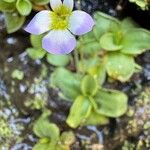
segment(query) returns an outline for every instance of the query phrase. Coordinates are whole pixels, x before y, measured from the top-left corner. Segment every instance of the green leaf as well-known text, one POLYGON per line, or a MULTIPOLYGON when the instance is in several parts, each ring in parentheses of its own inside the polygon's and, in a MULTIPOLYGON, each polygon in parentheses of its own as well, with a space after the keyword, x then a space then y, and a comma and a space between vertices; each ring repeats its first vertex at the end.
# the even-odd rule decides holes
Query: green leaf
POLYGON ((55 150, 70 150, 70 146, 66 145, 62 145, 61 143, 59 144, 58 144, 55 150))
POLYGON ((98 89, 97 81, 92 77, 94 76, 88 75, 87 75, 82 79, 81 84, 81 90, 83 94, 83 95, 88 96, 94 96, 96 93, 98 89))
POLYGON ((94 98, 97 105, 96 112, 103 115, 110 117, 118 117, 122 115, 126 112, 127 108, 127 99, 128 99, 126 95, 123 93, 119 91, 115 90, 100 89, 97 93, 95 97, 94 98))
POLYGON ((90 74, 92 76, 96 77, 98 81, 98 84, 99 82, 101 86, 104 82, 106 78, 106 71, 105 62, 102 62, 100 58, 96 56, 97 57, 91 57, 87 59, 84 59, 79 62, 79 71, 81 72, 90 74))
POLYGON ((29 55, 30 58, 34 59, 34 60, 43 58, 45 56, 46 52, 46 51, 42 49, 28 48, 26 50, 28 55, 29 55))
POLYGON ((24 23, 25 19, 25 17, 23 16, 21 16, 17 13, 4 13, 5 17, 5 19, 7 30, 8 33, 12 33, 20 29, 24 23))
POLYGON ((31 0, 32 2, 38 5, 44 5, 49 3, 51 1, 47 0, 31 0))
POLYGON ((69 146, 73 144, 76 140, 74 133, 71 131, 66 131, 62 133, 60 138, 61 144, 62 145, 63 144, 64 145, 68 145, 69 146))
POLYGON ((119 50, 124 46, 116 44, 115 42, 115 38, 118 38, 113 36, 115 35, 111 33, 105 33, 100 39, 100 44, 103 49, 107 51, 115 51, 119 50))
POLYGON ((43 150, 48 150, 49 146, 49 144, 47 143, 37 143, 33 148, 33 150, 40 150, 45 149, 43 150))
POLYGON ((74 102, 72 106, 68 117, 66 123, 67 121, 67 123, 70 127, 75 128, 84 123, 86 118, 90 115, 91 110, 92 106, 89 99, 86 97, 82 96, 78 96, 74 102))
POLYGON ((54 124, 47 121, 49 120, 39 119, 34 126, 34 130, 33 128, 35 134, 39 137, 42 138, 47 138, 51 140, 51 141, 55 141, 56 139, 56 142, 59 138, 59 128, 54 124))
POLYGON ((65 66, 69 63, 70 59, 69 55, 61 55, 47 54, 47 62, 55 66, 61 67, 65 66))
POLYGON ((106 77, 106 66, 105 62, 101 62, 103 63, 100 63, 97 69, 97 73, 98 71, 97 76, 98 82, 101 86, 105 81, 106 77))
POLYGON ((109 123, 109 119, 106 117, 100 114, 99 114, 93 110, 92 110, 89 116, 84 123, 84 125, 104 125, 109 123))
MULTIPOLYGON (((128 17, 124 19, 123 20, 121 23, 121 28, 123 31, 127 31, 129 29, 136 28, 139 26, 130 18, 128 17)), ((128 34, 129 34, 129 33, 128 32, 128 34)))
POLYGON ((135 71, 135 65, 134 58, 131 56, 125 55, 120 53, 114 52, 116 53, 112 53, 108 54, 107 59, 106 69, 109 76, 115 79, 119 80, 123 82, 128 81, 135 71))
POLYGON ((55 70, 52 74, 50 78, 50 85, 56 88, 56 87, 61 89, 62 93, 63 93, 67 100, 69 100, 73 101, 77 96, 81 94, 80 87, 80 83, 82 76, 81 76, 77 74, 72 73, 69 71, 63 68, 59 68, 55 70))
POLYGON ((9 3, 2 0, 0 0, 0 11, 5 12, 11 12, 15 10, 15 3, 13 2, 9 3))
POLYGON ((36 48, 42 48, 42 40, 45 35, 46 34, 34 35, 31 34, 30 36, 30 40, 33 47, 36 48))
POLYGON ((92 31, 88 33, 79 38, 78 43, 78 47, 79 51, 85 54, 92 55, 92 56, 98 53, 101 48, 99 43, 99 39, 96 39, 95 35, 94 35, 93 31, 92 31))
POLYGON ((94 42, 92 41, 97 40, 98 41, 95 36, 93 32, 91 31, 89 32, 86 34, 85 34, 79 38, 80 40, 81 42, 82 40, 82 44, 83 43, 86 44, 84 43, 94 42))
POLYGON ((123 49, 121 51, 122 53, 127 54, 135 55, 143 53, 145 51, 150 49, 150 32, 148 30, 137 28, 139 29, 129 29, 124 36, 124 37, 121 44, 123 45, 123 49))
POLYGON ((22 16, 26 16, 30 14, 32 9, 32 5, 30 1, 28 0, 17 0, 16 7, 18 11, 22 16))
POLYGON ((56 143, 50 142, 48 143, 37 143, 33 148, 33 150, 56 150, 56 146, 57 148, 56 143))
POLYGON ((89 58, 80 60, 79 63, 79 71, 85 73, 83 72, 90 73, 92 75, 93 75, 97 74, 97 70, 95 70, 95 67, 97 67, 101 61, 99 57, 91 57, 89 58))
POLYGON ((98 40, 97 42, 95 39, 90 40, 90 39, 86 39, 82 40, 81 42, 81 39, 78 43, 78 47, 79 51, 85 54, 88 54, 93 55, 97 53, 98 53, 101 48, 98 40), (89 40, 89 41, 90 42, 85 42, 87 41, 89 40))
MULTIPOLYGON (((48 119, 49 112, 45 112, 35 123, 33 129, 34 133, 39 137, 43 139, 44 139, 48 139, 52 142, 56 142, 56 144, 59 139, 60 133, 59 129, 54 123, 50 123, 48 119)), ((45 143, 45 140, 44 141, 43 143, 43 140, 41 140, 43 144, 44 143, 45 143)))
POLYGON ((114 30, 113 27, 114 26, 116 26, 120 25, 120 22, 116 19, 115 18, 110 16, 106 14, 101 12, 96 12, 98 13, 95 13, 94 17, 96 21, 96 24, 93 30, 95 37, 99 40, 102 35, 107 32, 114 30))
POLYGON ((11 3, 17 1, 15 0, 1 0, 9 3, 11 3))
POLYGON ((129 0, 130 2, 134 2, 135 3, 139 6, 140 6, 142 10, 144 10, 148 9, 149 3, 149 1, 143 0, 129 0))

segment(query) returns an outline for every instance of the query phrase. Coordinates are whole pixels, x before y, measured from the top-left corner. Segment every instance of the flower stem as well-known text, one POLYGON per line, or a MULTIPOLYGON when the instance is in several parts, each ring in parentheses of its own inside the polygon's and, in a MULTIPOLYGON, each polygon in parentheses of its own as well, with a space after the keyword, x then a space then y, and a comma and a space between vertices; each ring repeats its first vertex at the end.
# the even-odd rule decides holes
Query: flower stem
POLYGON ((85 67, 84 60, 84 56, 82 51, 79 51, 80 57, 81 72, 83 74, 85 74, 85 67))
MULTIPOLYGON (((76 72, 79 72, 79 56, 78 49, 74 50, 74 58, 76 70, 76 72)), ((81 10, 81 0, 77 0, 77 6, 78 10, 81 10)))
POLYGON ((76 71, 79 72, 78 64, 79 62, 79 57, 78 50, 74 50, 74 59, 76 71))

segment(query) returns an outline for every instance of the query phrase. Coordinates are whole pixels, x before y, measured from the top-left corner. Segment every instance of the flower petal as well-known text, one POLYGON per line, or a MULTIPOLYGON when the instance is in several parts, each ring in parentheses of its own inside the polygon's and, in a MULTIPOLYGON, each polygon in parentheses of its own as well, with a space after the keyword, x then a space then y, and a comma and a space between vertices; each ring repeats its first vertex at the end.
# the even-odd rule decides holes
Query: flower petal
POLYGON ((93 27, 95 23, 94 22, 94 21, 90 15, 83 11, 80 11, 79 10, 72 12, 72 13, 69 20, 69 25, 68 29, 74 34, 77 35, 81 35, 86 33, 92 30, 93 27))
POLYGON ((43 38, 42 45, 43 48, 50 53, 55 54, 67 54, 69 53, 75 48, 76 44, 76 40, 74 36, 66 29, 67 30, 53 30, 51 31, 43 38))
POLYGON ((63 5, 70 9, 72 11, 74 5, 74 1, 72 0, 64 0, 63 3, 63 5))
POLYGON ((60 0, 50 0, 50 5, 53 11, 57 10, 58 8, 62 6, 62 1, 60 0))
POLYGON ((38 35, 43 33, 49 30, 50 30, 51 22, 51 18, 50 16, 52 12, 53 14, 53 12, 46 10, 44 10, 36 14, 32 20, 30 22, 25 29, 25 31, 26 31, 32 34, 38 35))

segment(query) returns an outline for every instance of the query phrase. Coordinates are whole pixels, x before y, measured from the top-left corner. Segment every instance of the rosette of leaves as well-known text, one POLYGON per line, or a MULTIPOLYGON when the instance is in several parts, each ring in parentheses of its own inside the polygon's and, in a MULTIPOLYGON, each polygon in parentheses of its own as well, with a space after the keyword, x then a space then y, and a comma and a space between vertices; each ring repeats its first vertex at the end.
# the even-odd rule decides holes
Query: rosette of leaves
POLYGON ((56 55, 48 53, 42 48, 42 39, 44 36, 44 34, 40 34, 42 35, 31 35, 30 38, 31 43, 32 47, 27 48, 26 50, 29 57, 34 60, 41 59, 45 57, 46 57, 47 62, 52 65, 54 66, 61 67, 68 65, 70 61, 71 57, 70 55, 56 55))
POLYGON ((0 3, 0 11, 2 11, 3 12, 5 16, 5 20, 7 28, 8 33, 12 33, 16 31, 21 28, 25 21, 25 17, 29 15, 31 13, 32 9, 35 6, 33 5, 37 5, 38 6, 47 4, 50 1, 48 0, 1 0, 0 3))
POLYGON ((149 9, 150 1, 148 0, 128 0, 133 3, 134 3, 139 6, 142 10, 146 10, 149 9))
POLYGON ((72 106, 71 107, 70 112, 66 121, 69 126, 73 128, 75 128, 79 126, 90 125, 103 125, 108 123, 109 121, 108 117, 116 118, 122 115, 126 112, 127 108, 127 96, 122 92, 115 90, 105 89, 101 87, 104 81, 104 77, 100 72, 96 75, 98 76, 93 76, 90 74, 85 74, 85 75, 77 73, 73 73, 64 68, 57 68, 52 74, 50 78, 50 86, 54 88, 59 88, 61 91, 61 96, 63 93, 63 98, 72 102, 72 106))
POLYGON ((83 59, 80 63, 81 70, 90 70, 82 64, 89 64, 89 61, 92 61, 91 56, 94 60, 99 59, 92 66, 96 68, 100 61, 103 63, 103 70, 105 70, 109 76, 122 82, 128 81, 134 73, 140 70, 142 68, 135 62, 134 58, 138 55, 150 49, 150 31, 147 30, 139 27, 129 18, 126 18, 121 21, 118 20, 113 17, 112 17, 98 11, 95 15, 96 25, 92 32, 91 32, 80 38, 78 45, 78 49, 80 53, 81 53, 83 58, 86 57, 86 59, 83 59), (99 54, 99 58, 97 57, 99 54))
POLYGON ((34 145, 33 150, 70 150, 70 145, 72 145, 75 141, 75 137, 72 131, 66 131, 61 134, 60 135, 60 131, 57 125, 53 123, 49 122, 48 116, 49 118, 50 112, 47 110, 44 111, 44 112, 38 120, 34 123, 33 130, 35 134, 39 139, 39 140, 35 146, 34 145))

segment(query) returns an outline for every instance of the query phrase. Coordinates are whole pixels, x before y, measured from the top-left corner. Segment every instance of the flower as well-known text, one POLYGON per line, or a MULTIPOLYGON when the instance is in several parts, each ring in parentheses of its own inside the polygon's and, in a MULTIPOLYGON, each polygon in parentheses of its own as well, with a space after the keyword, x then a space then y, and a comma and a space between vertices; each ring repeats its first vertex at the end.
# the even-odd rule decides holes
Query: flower
POLYGON ((42 12, 37 13, 27 26, 25 29, 29 33, 37 35, 42 34, 46 32, 48 32, 48 34, 43 37, 42 44, 43 49, 44 49, 50 53, 55 54, 67 54, 69 53, 75 48, 76 44, 76 40, 74 36, 75 35, 82 35, 92 30, 93 26, 94 26, 94 22, 91 16, 85 12, 79 10, 73 11, 72 12, 74 3, 73 0, 64 0, 63 2, 60 0, 50 0, 50 6, 51 4, 52 11, 46 10, 40 11, 42 12))

